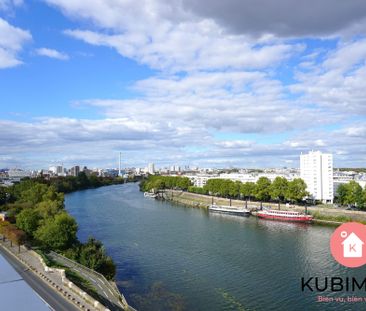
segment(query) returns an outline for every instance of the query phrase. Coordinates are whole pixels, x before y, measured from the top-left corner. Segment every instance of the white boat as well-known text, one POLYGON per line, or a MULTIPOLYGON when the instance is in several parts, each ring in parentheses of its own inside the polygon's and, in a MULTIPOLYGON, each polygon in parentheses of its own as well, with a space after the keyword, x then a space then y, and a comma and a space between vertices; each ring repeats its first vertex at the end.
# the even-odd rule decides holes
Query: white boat
POLYGON ((152 198, 156 198, 157 196, 157 194, 150 192, 144 192, 144 197, 152 198))
POLYGON ((209 210, 210 212, 214 212, 228 214, 240 216, 248 216, 250 215, 250 211, 247 209, 242 207, 230 206, 226 206, 224 205, 222 206, 214 204, 209 206, 209 210))

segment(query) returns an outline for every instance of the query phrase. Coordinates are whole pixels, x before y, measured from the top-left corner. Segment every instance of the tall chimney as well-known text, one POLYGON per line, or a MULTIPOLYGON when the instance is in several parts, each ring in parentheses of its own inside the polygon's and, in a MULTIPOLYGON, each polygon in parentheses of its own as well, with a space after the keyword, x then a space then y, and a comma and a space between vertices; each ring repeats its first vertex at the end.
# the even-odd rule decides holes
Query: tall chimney
POLYGON ((122 176, 121 171, 121 151, 119 154, 119 169, 118 176, 122 176))

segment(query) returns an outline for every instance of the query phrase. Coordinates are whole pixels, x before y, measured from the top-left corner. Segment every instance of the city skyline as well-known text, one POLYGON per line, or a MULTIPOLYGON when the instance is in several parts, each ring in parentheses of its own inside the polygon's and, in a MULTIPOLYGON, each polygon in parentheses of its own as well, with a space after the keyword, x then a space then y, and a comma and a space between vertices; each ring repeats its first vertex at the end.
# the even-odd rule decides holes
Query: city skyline
POLYGON ((122 167, 145 167, 149 162, 161 167, 173 165, 187 165, 205 167, 299 167, 299 155, 315 149, 334 155, 334 167, 364 167, 366 162, 365 90, 363 86, 366 76, 366 5, 358 1, 348 1, 346 5, 331 1, 299 3, 282 0, 273 5, 268 1, 258 2, 258 7, 249 1, 232 1, 228 3, 217 1, 145 1, 138 3, 131 1, 94 1, 66 0, 24 1, 0 0, 0 80, 1 98, 0 167, 43 168, 60 163, 70 167, 81 163, 89 167, 118 167, 118 153, 122 152, 122 167))

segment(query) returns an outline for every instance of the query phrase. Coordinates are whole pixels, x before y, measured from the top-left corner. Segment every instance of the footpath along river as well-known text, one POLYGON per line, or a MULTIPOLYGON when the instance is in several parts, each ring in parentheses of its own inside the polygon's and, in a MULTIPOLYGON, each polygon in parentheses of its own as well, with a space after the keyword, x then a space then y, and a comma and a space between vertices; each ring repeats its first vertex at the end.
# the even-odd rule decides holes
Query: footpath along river
POLYGON ((239 310, 243 311, 266 310, 366 310, 366 303, 317 302, 318 295, 333 298, 353 296, 366 298, 366 290, 354 292, 301 292, 301 278, 320 277, 323 285, 324 277, 356 277, 360 283, 366 276, 366 267, 351 269, 342 267, 332 259, 329 249, 329 240, 334 228, 314 225, 295 224, 261 220, 254 217, 245 218, 211 214, 203 209, 190 208, 146 198, 139 191, 138 184, 129 183, 76 192, 66 195, 66 210, 77 219, 79 226, 79 237, 83 242, 91 235, 102 241, 117 265, 116 282, 130 304, 140 311, 169 310, 239 310))

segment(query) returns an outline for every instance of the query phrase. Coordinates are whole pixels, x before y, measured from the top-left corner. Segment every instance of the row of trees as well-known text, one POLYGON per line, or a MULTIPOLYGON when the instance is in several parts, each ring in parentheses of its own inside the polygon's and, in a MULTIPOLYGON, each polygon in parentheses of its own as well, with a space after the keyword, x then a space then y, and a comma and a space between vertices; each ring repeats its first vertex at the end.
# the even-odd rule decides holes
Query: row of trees
POLYGON ((228 198, 237 198, 262 201, 272 201, 283 202, 287 201, 298 202, 310 194, 306 191, 306 185, 304 181, 299 178, 289 181, 285 178, 277 176, 273 182, 266 177, 260 177, 256 183, 252 182, 243 183, 239 181, 234 181, 227 179, 209 179, 204 187, 197 187, 193 186, 187 177, 157 176, 150 176, 140 184, 143 191, 149 191, 163 189, 178 189, 200 194, 208 194, 228 198))
POLYGON ((82 261, 88 267, 102 273, 110 280, 114 277, 116 268, 111 258, 106 254, 102 243, 94 239, 90 239, 87 243, 83 244, 77 239, 77 233, 78 227, 74 218, 68 214, 64 208, 64 194, 57 191, 55 186, 37 182, 34 180, 24 180, 8 190, 12 197, 12 203, 7 203, 0 208, 6 210, 11 217, 15 219, 15 223, 7 226, 2 225, 1 229, 3 236, 16 243, 21 242, 26 238, 29 243, 43 248, 45 251, 52 250, 59 252, 80 262, 81 258, 78 254, 88 253, 89 261, 82 261), (16 237, 21 235, 18 231, 23 232, 22 240, 16 237), (97 265, 90 263, 98 261, 97 265))
POLYGON ((79 190, 94 188, 116 184, 124 183, 124 179, 120 177, 99 177, 93 174, 88 175, 84 172, 80 172, 77 177, 71 176, 53 178, 46 182, 50 185, 54 186, 58 192, 67 193, 79 190))
MULTIPOLYGON (((256 183, 252 182, 247 182, 243 183, 239 181, 235 181, 224 179, 209 179, 204 187, 200 191, 200 193, 209 194, 229 198, 240 198, 249 200, 268 201, 287 202, 285 201, 299 202, 310 194, 306 191, 306 185, 304 181, 299 178, 289 181, 285 178, 277 176, 273 182, 266 177, 260 177, 256 183)), ((195 188, 189 190, 196 190, 195 188)))
POLYGON ((175 189, 184 190, 186 191, 191 186, 191 182, 189 178, 185 177, 173 176, 150 175, 147 179, 144 180, 140 183, 140 187, 142 191, 155 191, 163 189, 175 189))
POLYGON ((350 181, 350 182, 346 184, 342 184, 337 188, 335 201, 340 204, 343 205, 353 205, 359 208, 366 208, 366 187, 364 190, 360 185, 360 184, 354 181, 350 181))
MULTIPOLYGON (((22 182, 13 187, 9 188, 0 187, 0 205, 8 203, 14 202, 20 198, 20 194, 28 189, 31 193, 24 193, 25 196, 32 201, 26 201, 34 204, 34 197, 37 197, 39 191, 35 189, 29 190, 29 184, 36 182, 38 184, 43 184, 53 187, 51 193, 57 193, 61 196, 64 193, 69 193, 75 191, 98 187, 124 183, 126 180, 120 177, 100 177, 93 174, 89 175, 84 172, 80 172, 77 176, 55 177, 56 178, 47 179, 40 177, 33 179, 26 178, 22 180, 22 182)), ((134 177, 133 179, 128 179, 128 181, 136 181, 134 177)), ((41 186, 37 186, 41 189, 41 186)))

